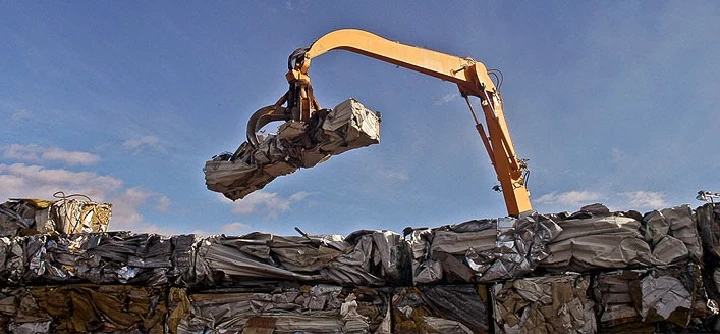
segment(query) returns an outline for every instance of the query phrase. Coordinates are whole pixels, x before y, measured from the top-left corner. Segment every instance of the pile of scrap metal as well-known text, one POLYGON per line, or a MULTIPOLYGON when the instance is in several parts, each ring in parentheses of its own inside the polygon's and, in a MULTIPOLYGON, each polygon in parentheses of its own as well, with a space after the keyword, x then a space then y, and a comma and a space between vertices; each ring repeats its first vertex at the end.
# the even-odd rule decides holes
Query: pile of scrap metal
POLYGON ((517 219, 480 220, 433 228, 407 228, 402 235, 388 231, 357 231, 347 236, 321 235, 279 236, 262 233, 233 236, 202 237, 191 235, 164 236, 123 232, 19 235, 0 238, 0 331, 24 333, 49 332, 103 332, 196 333, 219 332, 268 333, 422 333, 688 332, 717 331, 720 248, 720 205, 708 204, 696 210, 683 206, 647 212, 612 212, 602 205, 589 205, 574 213, 535 214, 517 219))
POLYGON ((234 154, 226 153, 217 155, 207 162, 204 169, 207 188, 212 191, 223 193, 228 198, 233 200, 240 199, 253 192, 262 188, 279 176, 290 174, 301 168, 311 168, 337 154, 353 149, 379 143, 380 137, 380 114, 369 109, 354 99, 348 99, 331 110, 324 109, 314 114, 310 122, 304 123, 289 121, 280 126, 277 134, 270 134, 255 144, 249 139, 241 144, 234 154))

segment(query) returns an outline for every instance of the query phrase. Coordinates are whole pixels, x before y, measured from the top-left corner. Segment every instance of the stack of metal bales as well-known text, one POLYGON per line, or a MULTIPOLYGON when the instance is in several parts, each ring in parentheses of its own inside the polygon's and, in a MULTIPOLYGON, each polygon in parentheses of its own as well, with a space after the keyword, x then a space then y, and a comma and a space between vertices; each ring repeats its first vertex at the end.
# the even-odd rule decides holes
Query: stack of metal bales
POLYGON ((0 222, 14 232, 0 238, 0 325, 1 331, 20 333, 91 333, 122 332, 145 333, 509 333, 691 332, 716 330, 720 258, 720 205, 707 204, 693 211, 688 205, 649 212, 612 212, 602 205, 591 205, 573 213, 535 214, 517 219, 479 220, 434 228, 406 229, 402 235, 389 231, 357 231, 347 236, 331 235, 278 236, 259 232, 240 236, 199 237, 191 235, 166 236, 97 231, 82 233, 40 232, 39 225, 23 201, 11 201, 1 205, 0 222))

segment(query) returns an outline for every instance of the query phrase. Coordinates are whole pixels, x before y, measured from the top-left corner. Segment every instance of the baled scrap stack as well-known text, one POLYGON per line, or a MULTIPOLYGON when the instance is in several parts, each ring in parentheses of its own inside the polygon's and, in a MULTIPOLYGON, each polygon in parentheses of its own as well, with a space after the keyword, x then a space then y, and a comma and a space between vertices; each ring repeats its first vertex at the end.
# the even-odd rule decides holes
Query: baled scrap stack
POLYGON ((99 203, 89 200, 79 199, 75 197, 64 197, 60 200, 52 201, 33 199, 12 199, 0 204, 0 236, 11 237, 41 233, 56 233, 65 234, 93 232, 106 232, 111 216, 111 203, 99 203))
MULTIPOLYGON (((536 332, 702 331, 713 327, 707 321, 714 302, 705 294, 698 257, 705 245, 704 263, 717 264, 720 235, 718 206, 704 206, 696 212, 684 206, 652 211, 643 216, 636 212, 611 212, 603 205, 592 205, 572 214, 531 215, 517 219, 481 220, 431 229, 406 229, 404 238, 391 231, 356 231, 345 237, 334 235, 277 236, 263 233, 199 238, 191 235, 170 237, 122 232, 73 234, 37 234, 0 238, 0 330, 19 333, 52 332, 160 332, 187 333, 222 332, 268 333, 308 332, 323 333, 435 333, 536 332)), ((714 282, 706 270, 705 280, 714 282)))
POLYGON ((380 114, 372 111, 353 99, 348 99, 332 109, 316 113, 313 119, 307 125, 292 121, 284 124, 279 129, 278 134, 272 134, 263 139, 257 148, 245 141, 234 154, 221 154, 206 162, 205 170, 206 184, 209 190, 223 193, 228 198, 234 200, 239 199, 263 187, 279 176, 290 174, 301 168, 310 168, 334 155, 353 149, 379 143, 380 137, 380 114))

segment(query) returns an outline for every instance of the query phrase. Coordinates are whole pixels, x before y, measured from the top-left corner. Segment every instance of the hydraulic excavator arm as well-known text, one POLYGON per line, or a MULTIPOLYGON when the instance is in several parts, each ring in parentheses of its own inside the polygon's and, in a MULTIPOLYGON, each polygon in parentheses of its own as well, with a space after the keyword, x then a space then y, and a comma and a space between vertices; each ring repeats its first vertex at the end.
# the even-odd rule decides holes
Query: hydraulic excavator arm
POLYGON ((525 161, 517 157, 503 113, 501 97, 484 64, 471 58, 465 58, 395 42, 365 31, 350 29, 344 29, 331 32, 321 37, 309 47, 297 49, 289 56, 286 78, 290 86, 288 92, 272 106, 262 108, 255 113, 248 122, 247 132, 248 142, 257 145, 258 141, 255 133, 265 125, 275 121, 291 121, 308 122, 313 114, 321 108, 314 96, 308 73, 312 59, 332 50, 340 49, 360 54, 396 65, 417 71, 426 75, 457 84, 461 96, 465 99, 476 124, 476 128, 488 153, 497 175, 509 215, 515 217, 522 212, 532 210, 527 183, 528 168, 525 161), (487 133, 468 98, 470 95, 480 99, 487 126, 487 133))

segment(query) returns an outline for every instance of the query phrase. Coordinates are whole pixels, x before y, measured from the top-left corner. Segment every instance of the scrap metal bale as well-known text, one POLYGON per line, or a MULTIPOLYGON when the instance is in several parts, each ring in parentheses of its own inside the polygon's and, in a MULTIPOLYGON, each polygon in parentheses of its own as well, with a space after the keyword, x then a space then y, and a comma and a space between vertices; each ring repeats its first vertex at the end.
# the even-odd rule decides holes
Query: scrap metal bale
POLYGON ((145 287, 82 284, 78 285, 48 286, 15 289, 11 294, 19 301, 10 328, 13 332, 43 333, 133 332, 138 331, 145 333, 163 333, 164 321, 166 314, 165 288, 159 287, 145 287), (43 331, 38 332, 38 326, 42 326, 43 331), (27 331, 31 325, 35 331, 27 331))
POLYGON ((293 285, 289 284, 263 290, 250 291, 236 290, 194 292, 190 293, 181 289, 172 290, 170 295, 172 307, 167 321, 169 333, 222 332, 265 333, 307 332, 318 333, 390 333, 390 324, 387 292, 367 288, 345 288, 333 285, 293 285))
POLYGON ((646 240, 652 244, 654 253, 656 248, 660 247, 664 248, 663 255, 675 249, 675 252, 669 254, 665 261, 667 264, 689 257, 696 261, 701 260, 703 255, 701 238, 698 232, 698 225, 696 221, 696 216, 692 209, 687 205, 683 205, 670 208, 666 208, 661 210, 654 210, 645 214, 643 221, 643 230, 646 240), (670 241, 670 245, 666 245, 662 247, 662 243, 670 241))
POLYGON ((640 268, 667 264, 656 257, 647 241, 643 237, 640 232, 641 223, 631 218, 615 216, 608 211, 597 209, 595 214, 586 210, 581 210, 569 216, 567 220, 557 222, 563 231, 548 244, 549 255, 540 261, 539 267, 553 272, 586 272, 591 270, 604 269, 640 268))
POLYGON ((338 284, 360 286, 407 285, 411 284, 410 265, 410 255, 408 245, 402 239, 399 234, 389 231, 360 230, 350 234, 344 240, 349 246, 344 249, 343 253, 333 258, 321 272, 324 278, 338 284))
POLYGON ((172 238, 151 234, 131 234, 127 232, 60 235, 36 235, 15 239, 13 243, 20 246, 22 250, 20 257, 25 269, 18 283, 31 284, 63 284, 87 282, 102 284, 138 284, 150 286, 172 283, 179 284, 192 268, 188 262, 178 262, 177 259, 184 259, 190 251, 190 245, 174 243, 173 240, 184 239, 188 237, 176 236, 172 238))
MULTIPOLYGON (((112 204, 108 203, 98 203, 88 199, 81 199, 69 197, 64 197, 57 201, 53 202, 49 209, 49 219, 54 227, 54 231, 63 234, 86 233, 92 233, 107 232, 112 214, 112 204)), ((51 227, 47 227, 44 232, 49 232, 51 227)))
POLYGON ((279 128, 278 134, 271 134, 262 139, 258 148, 244 141, 234 154, 226 153, 217 155, 207 162, 204 169, 207 186, 209 190, 222 193, 231 200, 240 199, 253 192, 262 188, 279 176, 290 174, 301 168, 311 168, 335 155, 352 149, 380 143, 380 114, 369 109, 355 99, 348 99, 327 112, 319 112, 306 124, 291 121, 284 124, 279 128))
POLYGON ((488 333, 490 329, 489 300, 486 285, 435 285, 401 288, 396 288, 392 298, 393 333, 488 333))
POLYGON ((525 278, 495 284, 492 290, 493 314, 495 333, 597 333, 597 327, 594 309, 595 304, 588 296, 588 289, 590 285, 590 277, 575 274, 525 278))
POLYGON ((208 287, 264 285, 285 281, 334 283, 340 285, 363 286, 380 286, 388 284, 409 284, 410 280, 407 247, 398 234, 388 231, 363 231, 352 232, 347 238, 337 235, 295 237, 291 236, 284 237, 261 233, 253 233, 239 237, 217 236, 204 239, 198 244, 195 269, 196 285, 208 287))
POLYGON ((549 255, 546 245, 560 233, 561 229, 552 219, 538 215, 534 215, 520 219, 488 220, 473 221, 434 229, 410 229, 405 233, 411 235, 410 244, 412 255, 413 284, 470 282, 479 283, 493 282, 515 278, 531 273, 537 266, 540 261, 549 255))
MULTIPOLYGON (((199 242, 195 267, 196 285, 209 287, 262 285, 273 284, 272 282, 293 281, 301 282, 322 281, 323 277, 318 272, 325 267, 331 259, 343 253, 339 250, 329 245, 315 244, 315 240, 301 237, 282 237, 264 233, 252 233, 242 236, 218 236, 206 238, 199 242)), ((319 244, 322 238, 317 238, 319 244)))
POLYGON ((703 258, 704 273, 703 277, 705 286, 710 297, 717 302, 720 302, 720 204, 709 203, 697 208, 696 215, 699 233, 701 238, 704 251, 703 258))
POLYGON ((598 303, 599 324, 601 332, 655 332, 660 328, 675 328, 681 331, 705 330, 705 321, 710 313, 706 305, 699 266, 692 263, 682 266, 673 266, 666 268, 653 268, 641 270, 625 270, 603 273, 599 273, 595 279, 594 295, 598 303))
POLYGON ((59 200, 52 201, 36 199, 12 199, 0 205, 0 236, 11 237, 41 233, 58 233, 65 234, 103 232, 107 231, 111 217, 112 209, 111 203, 97 203, 88 198, 82 199, 74 197, 63 197, 59 200))

